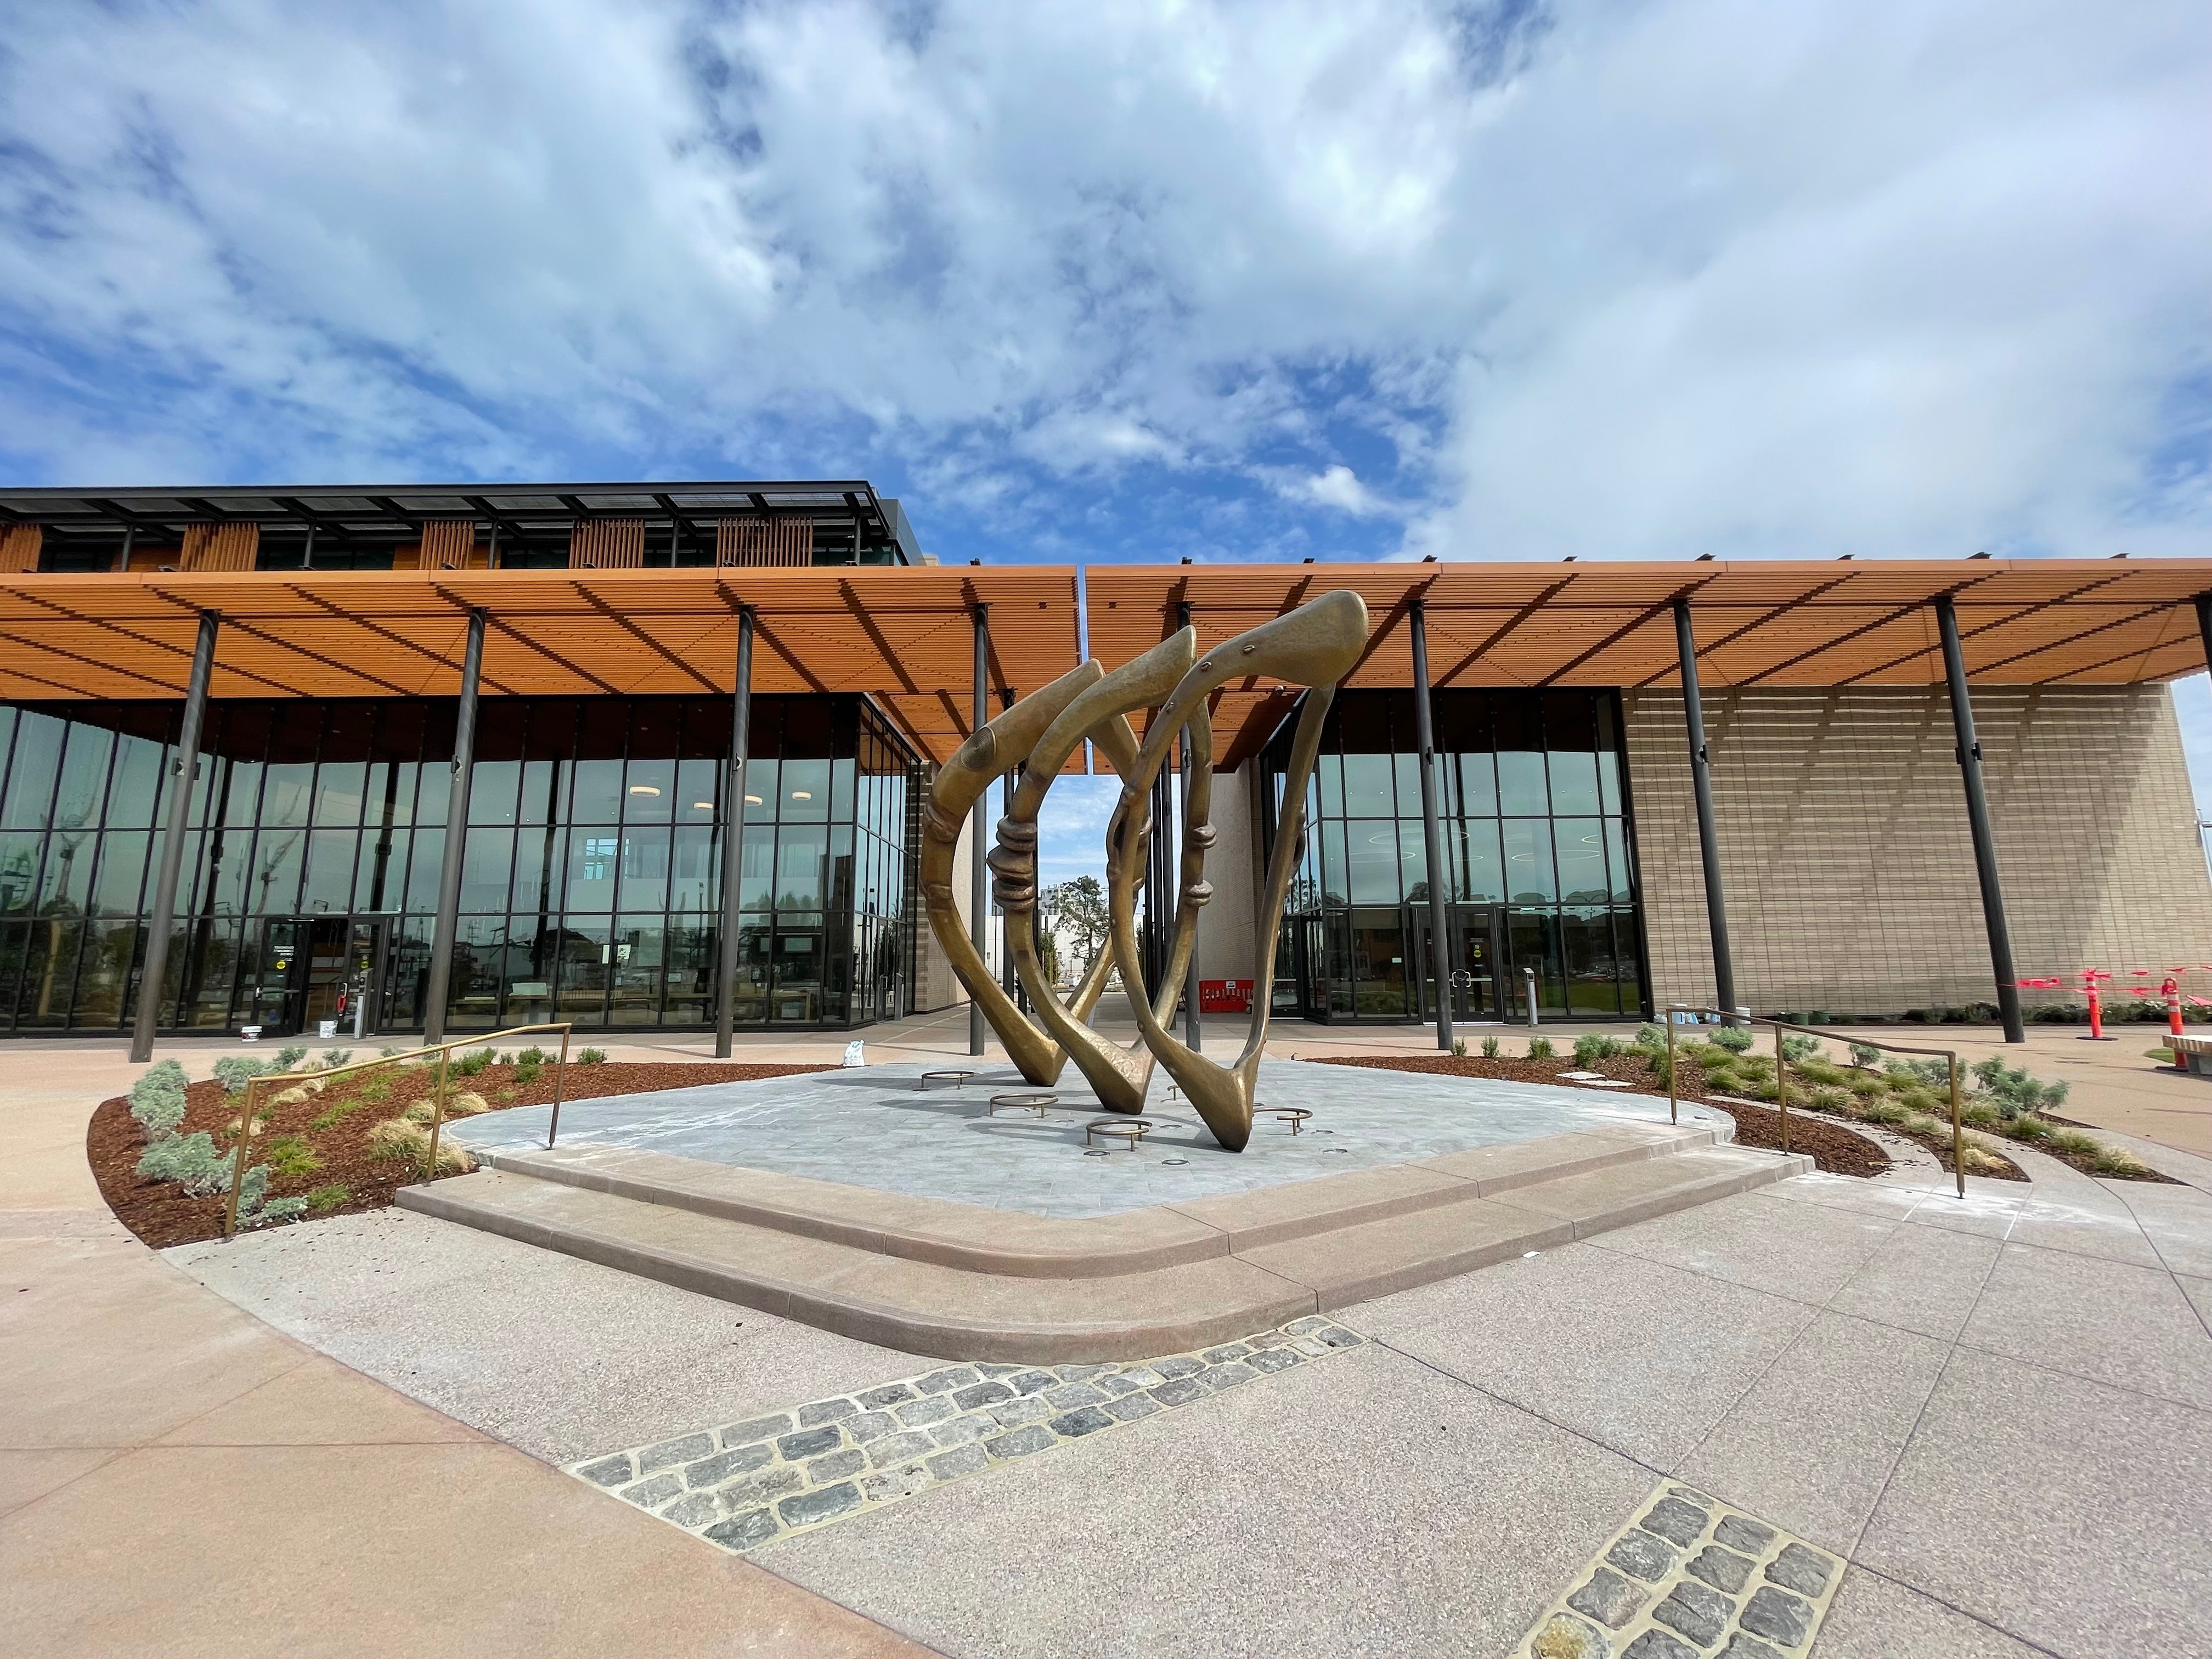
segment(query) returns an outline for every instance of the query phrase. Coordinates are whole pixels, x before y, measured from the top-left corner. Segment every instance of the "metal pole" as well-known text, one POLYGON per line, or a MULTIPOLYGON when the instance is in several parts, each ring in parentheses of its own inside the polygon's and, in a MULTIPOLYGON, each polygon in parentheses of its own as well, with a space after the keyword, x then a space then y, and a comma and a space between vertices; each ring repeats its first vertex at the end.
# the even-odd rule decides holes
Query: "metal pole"
POLYGON ((438 1075, 433 1101, 433 1118, 430 1125, 425 1173, 425 1180, 434 1180, 436 1175, 441 1127, 449 1085, 450 1059, 451 1047, 447 1046, 440 1049, 438 1075))
POLYGON ((1427 874, 1431 965, 1436 985, 1436 1020, 1438 1049, 1449 1053, 1453 1041, 1446 895, 1449 876, 1444 867, 1437 805, 1431 683, 1426 645, 1424 602, 1416 600, 1410 607, 1410 624, 1425 852, 1427 874))
POLYGON ((715 1056, 727 1060, 732 1052, 735 986, 740 962, 740 895, 746 785, 744 768, 750 739, 750 703, 755 613, 750 606, 740 606, 732 735, 726 771, 725 842, 721 872, 721 926, 717 995, 715 1056))
POLYGON ((115 568, 117 574, 126 574, 130 568, 130 562, 135 541, 135 523, 126 523, 124 529, 124 536, 121 549, 115 568))
POLYGON ((1677 597, 1674 605, 1680 663, 1716 984, 1717 1001, 1732 1022, 1737 1004, 1717 841, 1706 735, 1704 723, 1691 610, 1687 597, 1677 597))
POLYGON ((1957 754, 1965 787, 1971 832, 1999 1008, 2007 1042, 2023 1043, 2025 1036, 2014 967, 1982 775, 1982 756, 1975 730, 1954 607, 1951 596, 1944 595, 1935 600, 1958 748, 1957 754))
MULTIPOLYGON (((985 858, 988 828, 987 791, 977 795, 971 814, 971 941, 979 957, 987 957, 988 906, 985 858)), ((988 605, 979 602, 975 606, 973 623, 974 676, 971 732, 981 732, 988 720, 988 605)), ((986 1047, 986 1026, 981 1002, 971 993, 969 1026, 969 1052, 971 1056, 982 1056, 986 1047)))
POLYGON ((1668 1082, 1671 1125, 1679 1122, 1679 1095, 1676 1077, 1675 1021, 1673 1011, 1669 1009, 1665 1013, 1666 1025, 1668 1082))
POLYGON ((552 1150, 556 1145, 559 1116, 565 1097, 566 1068, 568 1065, 573 1026, 563 1024, 562 1029, 562 1048, 556 1076, 555 1097, 551 1104, 549 1123, 548 1150, 552 1150))
POLYGON ((463 850, 471 781, 479 682, 487 612, 481 607, 470 609, 458 712, 447 829, 441 863, 439 903, 426 988, 424 1012, 426 1047, 444 1040, 453 955, 457 931, 463 850))
POLYGON ((1775 1024, 1775 1058, 1777 1072, 1777 1104, 1780 1117, 1780 1131, 1781 1150, 1785 1155, 1790 1152, 1790 1139, 1786 1090, 1786 1059, 1784 1048, 1784 1027, 1778 1020, 1775 1024))
POLYGON ((162 852, 149 918, 149 935, 134 1020, 130 1059, 135 1065, 150 1060, 159 1018, 176 901, 219 624, 218 613, 208 610, 201 613, 173 769, 162 852))

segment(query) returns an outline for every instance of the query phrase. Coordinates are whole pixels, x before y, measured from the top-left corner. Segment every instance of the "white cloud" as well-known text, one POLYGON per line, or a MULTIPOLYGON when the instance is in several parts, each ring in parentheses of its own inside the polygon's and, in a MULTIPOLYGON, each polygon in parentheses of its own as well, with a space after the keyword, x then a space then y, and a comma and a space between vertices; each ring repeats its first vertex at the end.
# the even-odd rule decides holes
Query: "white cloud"
MULTIPOLYGON (((1302 507, 1319 551, 1354 518, 1443 555, 2202 550, 2212 398, 2212 12, 2182 0, 1911 0, 1772 9, 1727 0, 1461 7, 1409 0, 895 5, 522 0, 330 9, 286 0, 204 0, 195 5, 13 8, 0 57, 0 447, 21 476, 108 479, 561 471, 906 471, 927 538, 932 511, 1026 526, 1056 489, 1169 473, 1268 504, 1248 520, 1253 548, 1274 544, 1302 507)), ((1233 554, 1241 520, 1226 507, 1206 530, 1233 554)))

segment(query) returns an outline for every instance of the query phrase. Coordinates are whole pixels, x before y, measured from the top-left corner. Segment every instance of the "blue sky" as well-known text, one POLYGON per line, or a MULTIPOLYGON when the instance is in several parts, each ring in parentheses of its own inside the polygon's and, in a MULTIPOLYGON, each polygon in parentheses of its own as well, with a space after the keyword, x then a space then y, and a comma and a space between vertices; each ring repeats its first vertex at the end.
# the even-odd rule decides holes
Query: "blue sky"
MULTIPOLYGON (((268 0, 0 1, 0 477, 19 483, 863 475, 904 499, 927 545, 949 560, 1589 557, 2204 554, 2212 513, 2212 11, 2197 0, 1812 0, 1783 9, 1732 0, 1352 0, 1024 6, 990 0, 504 0, 344 8, 268 0)), ((2212 700, 2199 685, 2184 703, 2203 778, 2212 700)))

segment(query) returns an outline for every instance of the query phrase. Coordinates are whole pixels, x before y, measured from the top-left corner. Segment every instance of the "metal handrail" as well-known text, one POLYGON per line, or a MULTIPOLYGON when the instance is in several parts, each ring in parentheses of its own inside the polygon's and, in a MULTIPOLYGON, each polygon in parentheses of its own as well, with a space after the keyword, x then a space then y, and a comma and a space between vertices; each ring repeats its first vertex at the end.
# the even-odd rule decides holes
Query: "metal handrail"
POLYGON ((561 1031, 562 1039, 547 1145, 551 1148, 562 1103, 573 1022, 550 1022, 469 1036, 331 1068, 258 1075, 248 1080, 222 1235, 227 1239, 236 1237, 237 1210, 260 1098, 270 1086, 313 1080, 325 1081, 349 1073, 401 1064, 433 1053, 439 1054, 438 1079, 433 1093, 434 1105, 426 1175, 434 1178, 445 1103, 448 1094, 452 1051, 457 1048, 483 1046, 535 1032, 561 1031))
POLYGON ((1675 1079, 1675 1013, 1711 1016, 1722 1022, 1774 1027, 1777 1074, 1776 1105, 1779 1112, 1782 1152, 1790 1151, 1784 1032, 1795 1031, 1850 1046, 1856 1045, 1890 1053, 1945 1058, 1948 1064, 1951 1126, 1953 1133, 1954 1170, 1959 1197, 1966 1197, 1960 1064, 1956 1050, 1898 1044, 1839 1034, 1824 1028, 1696 1005, 1670 1004, 1665 1009, 1670 1122, 1678 1121, 1678 1087, 1675 1079))

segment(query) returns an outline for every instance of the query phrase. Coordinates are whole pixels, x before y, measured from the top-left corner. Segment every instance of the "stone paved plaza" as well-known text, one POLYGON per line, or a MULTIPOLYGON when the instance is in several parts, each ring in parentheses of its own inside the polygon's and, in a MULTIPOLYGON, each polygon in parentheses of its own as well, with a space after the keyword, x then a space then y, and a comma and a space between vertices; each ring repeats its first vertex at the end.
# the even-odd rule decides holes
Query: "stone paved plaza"
MULTIPOLYGON (((1973 1181, 1963 1202, 1917 1166, 1872 1183, 1809 1174, 1358 1305, 1163 1364, 989 1369, 875 1346, 416 1212, 342 1217, 155 1255, 118 1236, 64 1166, 82 1164, 82 1105, 13 1084, 11 1204, 0 1245, 0 1615, 21 1653, 631 1652, 642 1620, 657 1653, 933 1653, 971 1659, 1421 1654, 1540 1659, 2045 1659, 2201 1652, 2212 1571, 2212 1164, 2154 1148, 2177 1185, 2099 1182, 2023 1148, 2033 1185, 1973 1181), (292 1596, 301 1551, 336 1565, 312 1610, 292 1596), (176 1638, 152 1650, 125 1639, 158 1620, 176 1638)), ((43 1073, 90 1077, 88 1055, 60 1051, 43 1073)))
MULTIPOLYGON (((1271 1059, 1262 1062, 1258 1095, 1264 1104, 1311 1111, 1303 1133, 1262 1117, 1246 1154, 1223 1152, 1160 1069, 1154 1075, 1145 1117, 1156 1126, 1133 1152, 1116 1149, 1086 1157, 1085 1126, 1103 1115, 1087 1085, 1072 1066, 1050 1091, 1060 1103, 1041 1116, 1022 1109, 985 1115, 992 1094, 1038 1092, 1004 1062, 981 1063, 965 1085, 918 1087, 925 1064, 906 1063, 576 1102, 562 1109, 558 1141, 650 1152, 1049 1217, 1090 1218, 1617 1123, 1667 1121, 1667 1101, 1638 1094, 1487 1080, 1472 1091, 1466 1080, 1271 1059)), ((453 1135, 476 1149, 525 1151, 544 1146, 550 1109, 517 1108, 455 1122, 453 1135)), ((1685 1124, 1727 1126, 1725 1116, 1691 1106, 1681 1112, 1685 1124)))

